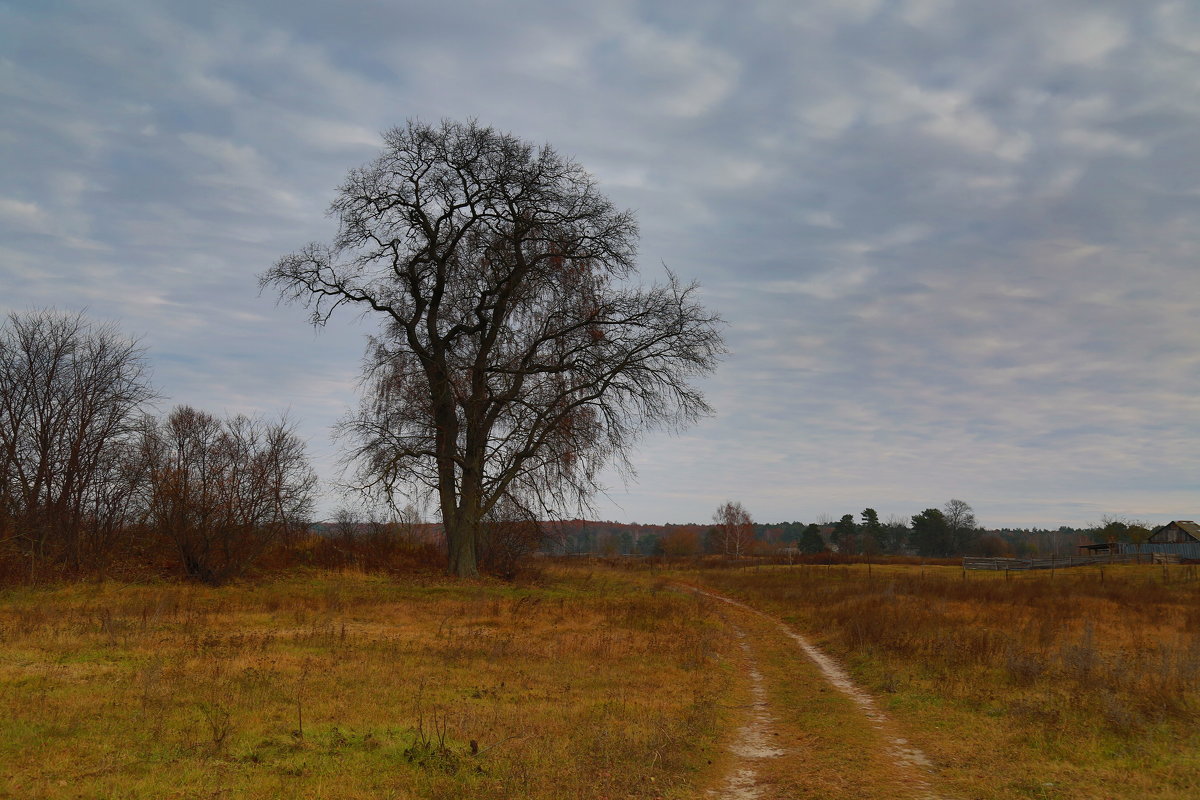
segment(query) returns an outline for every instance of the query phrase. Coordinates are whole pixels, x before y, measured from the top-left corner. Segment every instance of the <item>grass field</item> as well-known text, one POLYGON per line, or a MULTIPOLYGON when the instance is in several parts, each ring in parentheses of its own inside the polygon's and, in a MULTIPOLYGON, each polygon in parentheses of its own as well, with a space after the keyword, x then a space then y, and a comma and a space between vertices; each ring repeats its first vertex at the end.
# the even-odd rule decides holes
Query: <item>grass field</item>
POLYGON ((878 566, 855 565, 695 571, 686 578, 743 600, 810 635, 849 667, 851 672, 932 757, 939 782, 950 796, 980 798, 1200 798, 1200 580, 1195 567, 1128 566, 1014 574, 966 573, 950 567, 878 566))
POLYGON ((758 766, 761 798, 893 798, 921 796, 888 756, 878 730, 766 619, 675 588, 674 583, 698 584, 741 600, 804 633, 842 661, 906 736, 934 761, 928 780, 943 796, 959 798, 1152 798, 1178 800, 1200 796, 1200 580, 1191 567, 1126 567, 1010 576, 917 566, 816 566, 654 571, 591 567, 551 567, 538 583, 525 585, 308 571, 218 588, 170 583, 84 583, 0 591, 0 798, 693 798, 720 786, 732 763, 725 747, 746 711, 750 657, 767 684, 773 741, 786 754, 758 766))
POLYGON ((736 685, 729 635, 702 600, 589 573, 568 573, 539 586, 518 587, 324 573, 214 589, 187 585, 79 585, 5 591, 0 606, 0 796, 15 798, 309 797, 314 798, 691 797, 720 755, 714 743, 725 726, 721 701, 736 685))

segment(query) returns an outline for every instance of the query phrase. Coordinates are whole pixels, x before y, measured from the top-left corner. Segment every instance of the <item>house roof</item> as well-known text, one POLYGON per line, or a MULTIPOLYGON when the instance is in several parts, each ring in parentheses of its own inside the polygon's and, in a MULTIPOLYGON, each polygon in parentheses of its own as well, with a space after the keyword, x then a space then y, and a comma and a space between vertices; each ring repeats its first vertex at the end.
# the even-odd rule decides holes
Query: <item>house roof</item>
POLYGON ((1155 534, 1171 526, 1175 526, 1200 542, 1200 524, 1194 521, 1188 520, 1175 520, 1154 530, 1155 534))

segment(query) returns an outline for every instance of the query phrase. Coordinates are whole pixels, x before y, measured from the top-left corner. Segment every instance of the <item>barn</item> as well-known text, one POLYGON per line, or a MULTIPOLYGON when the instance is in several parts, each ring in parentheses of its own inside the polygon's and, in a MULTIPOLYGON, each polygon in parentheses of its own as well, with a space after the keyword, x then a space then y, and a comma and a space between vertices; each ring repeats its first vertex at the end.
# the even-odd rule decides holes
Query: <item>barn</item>
POLYGON ((1153 544, 1175 544, 1200 543, 1200 525, 1193 521, 1187 520, 1176 520, 1168 523, 1155 529, 1146 542, 1153 544))
POLYGON ((1131 556, 1140 557, 1144 555, 1200 560, 1200 524, 1190 520, 1176 520, 1160 526, 1152 531, 1144 543, 1128 542, 1105 542, 1080 546, 1081 554, 1096 556, 1131 556))

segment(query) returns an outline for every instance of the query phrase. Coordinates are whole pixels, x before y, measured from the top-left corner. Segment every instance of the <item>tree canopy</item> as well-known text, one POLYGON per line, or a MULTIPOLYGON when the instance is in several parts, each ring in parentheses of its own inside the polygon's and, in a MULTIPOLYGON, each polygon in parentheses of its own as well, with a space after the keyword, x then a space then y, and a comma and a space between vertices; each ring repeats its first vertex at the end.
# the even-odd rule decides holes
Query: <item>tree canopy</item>
POLYGON ((819 527, 814 523, 807 526, 804 530, 798 543, 798 547, 800 551, 806 554, 815 554, 825 551, 826 546, 819 532, 819 527))
POLYGON ((919 555, 926 556, 945 556, 951 552, 952 546, 946 518, 942 511, 936 508, 928 508, 919 514, 912 517, 911 530, 911 540, 919 555))
POLYGON ((830 539, 839 547, 840 552, 853 552, 856 546, 855 539, 858 529, 852 514, 845 514, 834 524, 830 539))

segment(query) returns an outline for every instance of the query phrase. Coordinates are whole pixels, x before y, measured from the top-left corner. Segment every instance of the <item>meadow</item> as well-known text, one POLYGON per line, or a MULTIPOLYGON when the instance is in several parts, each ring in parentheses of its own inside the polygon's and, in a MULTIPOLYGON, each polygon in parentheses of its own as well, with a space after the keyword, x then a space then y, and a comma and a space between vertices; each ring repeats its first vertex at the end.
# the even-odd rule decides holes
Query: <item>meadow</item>
POLYGON ((889 724, 931 759, 924 773, 938 796, 953 798, 1154 798, 1178 800, 1200 796, 1200 580, 1195 567, 1118 566, 1010 575, 917 565, 694 566, 617 562, 551 566, 524 584, 297 568, 221 587, 162 581, 65 583, 0 591, 0 798, 90 798, 689 798, 707 796, 737 767, 728 748, 747 712, 751 667, 764 683, 772 742, 783 755, 757 765, 759 798, 926 797, 856 705, 834 690, 772 620, 780 620, 836 657, 890 718, 889 724), (686 584, 738 598, 771 619, 685 591, 686 584))
POLYGON ((185 584, 78 584, 5 590, 0 603, 0 796, 14 798, 298 797, 307 798, 692 797, 717 753, 715 744, 725 726, 721 702, 736 684, 728 635, 704 601, 685 594, 583 572, 564 573, 540 585, 516 586, 495 582, 465 583, 430 577, 389 578, 350 572, 295 572, 262 581, 214 588, 185 584))

